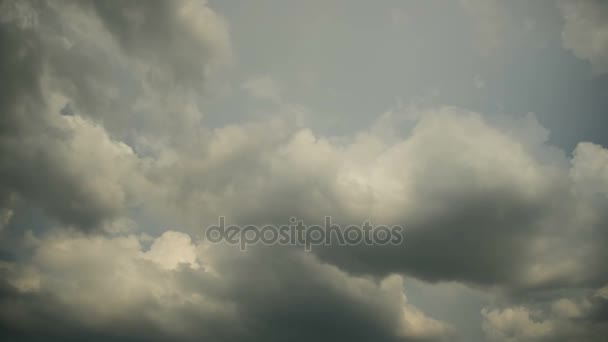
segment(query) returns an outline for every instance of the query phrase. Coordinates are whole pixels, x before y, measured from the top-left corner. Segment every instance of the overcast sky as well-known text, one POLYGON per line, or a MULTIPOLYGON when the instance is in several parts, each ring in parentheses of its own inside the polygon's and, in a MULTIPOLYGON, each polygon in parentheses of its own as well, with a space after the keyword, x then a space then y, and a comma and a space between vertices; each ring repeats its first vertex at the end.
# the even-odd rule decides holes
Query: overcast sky
POLYGON ((608 331, 608 5, 602 0, 304 1, 259 0, 253 1, 38 1, 0 0, 0 339, 10 341, 165 341, 605 341, 608 331), (342 225, 372 223, 403 226, 403 242, 397 245, 319 246, 308 253, 300 246, 256 245, 244 252, 237 247, 207 242, 204 230, 221 216, 233 224, 285 224, 293 216, 309 224, 321 223, 327 215, 342 225))

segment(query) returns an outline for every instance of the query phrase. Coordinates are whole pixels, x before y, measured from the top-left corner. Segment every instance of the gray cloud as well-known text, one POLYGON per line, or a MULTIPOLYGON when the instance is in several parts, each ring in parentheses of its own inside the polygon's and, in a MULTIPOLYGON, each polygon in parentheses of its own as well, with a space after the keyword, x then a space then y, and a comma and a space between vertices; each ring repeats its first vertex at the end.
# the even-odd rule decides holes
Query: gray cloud
POLYGON ((158 3, 154 6, 132 3, 104 3, 74 2, 50 3, 4 1, 1 6, 4 10, 0 24, 4 54, 0 63, 6 76, 1 89, 2 133, 1 151, 5 158, 0 168, 2 179, 0 190, 6 194, 14 193, 45 209, 52 216, 63 222, 85 228, 95 227, 120 213, 134 195, 129 189, 142 176, 133 149, 117 139, 131 140, 152 136, 156 139, 177 138, 175 132, 190 129, 194 135, 201 115, 193 101, 193 86, 200 90, 205 75, 213 66, 230 58, 230 45, 223 20, 201 2, 158 3), (153 33, 124 18, 125 14, 135 16, 147 26, 156 28, 153 33), (177 46, 168 49, 158 44, 154 37, 161 35, 177 46), (180 84, 188 90, 178 94, 168 90, 180 84), (69 105, 71 117, 61 117, 60 113, 69 105), (174 110, 178 115, 167 117, 174 110), (121 21, 113 26, 111 20, 121 21), (157 71, 163 75, 151 75, 157 71))
MULTIPOLYGON (((343 135, 322 134, 307 125, 311 109, 293 100, 289 79, 266 72, 249 72, 221 91, 247 97, 238 121, 213 127, 208 120, 209 88, 236 61, 227 21, 202 1, 100 1, 72 2, 1 1, 0 6, 0 73, 5 77, 0 86, 0 326, 4 338, 74 340, 355 340, 393 341, 466 339, 452 321, 432 318, 407 292, 406 276, 422 281, 473 288, 492 299, 476 317, 488 340, 598 340, 606 331, 606 245, 608 241, 608 149, 589 142, 580 142, 571 153, 555 147, 534 115, 519 119, 428 103, 418 106, 401 105, 370 121, 369 127, 343 135), (309 224, 322 222, 327 214, 340 224, 399 224, 405 228, 402 246, 320 246, 307 254, 299 248, 257 247, 244 254, 227 246, 209 246, 198 238, 220 215, 238 224, 282 224, 294 215, 309 224)), ((602 71, 601 11, 595 2, 562 2, 559 7, 565 19, 563 46, 602 71)), ((500 37, 512 18, 494 3, 486 6, 467 1, 467 10, 491 30, 479 37, 489 60, 500 47, 500 37)), ((310 88, 322 81, 322 73, 311 78, 310 88)))
POLYGON ((192 243, 188 235, 169 231, 154 241, 149 250, 143 252, 140 239, 133 235, 113 238, 72 236, 54 236, 35 240, 31 262, 15 264, 3 264, 2 321, 7 330, 5 338, 52 336, 64 340, 86 336, 94 338, 198 340, 204 338, 215 340, 333 340, 337 338, 366 338, 383 341, 437 340, 452 333, 449 326, 426 316, 405 299, 401 276, 391 276, 377 282, 361 277, 352 277, 335 267, 321 263, 311 254, 300 251, 256 249, 243 256, 237 251, 228 251, 192 243))
POLYGON ((574 340, 595 341, 602 341, 608 332, 608 325, 605 315, 607 302, 605 296, 606 286, 588 295, 571 298, 560 298, 552 301, 533 305, 518 305, 500 308, 484 308, 481 313, 484 318, 483 328, 490 341, 570 341, 574 340))

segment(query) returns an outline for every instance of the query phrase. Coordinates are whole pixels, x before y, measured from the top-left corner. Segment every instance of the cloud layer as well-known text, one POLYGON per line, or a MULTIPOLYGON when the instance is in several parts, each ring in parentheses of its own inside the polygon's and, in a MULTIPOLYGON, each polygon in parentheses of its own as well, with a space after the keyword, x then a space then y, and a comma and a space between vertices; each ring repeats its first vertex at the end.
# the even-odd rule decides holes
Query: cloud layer
MULTIPOLYGON (((555 145, 534 114, 516 118, 453 106, 418 103, 398 106, 373 119, 368 127, 343 134, 322 134, 306 123, 313 121, 308 108, 291 100, 286 83, 265 75, 245 78, 239 87, 214 91, 238 60, 227 20, 204 1, 90 1, 50 3, 1 1, 0 6, 0 72, 4 77, 0 92, 0 337, 23 340, 152 340, 273 341, 296 340, 450 341, 467 339, 454 318, 436 317, 409 296, 408 279, 466 287, 492 298, 478 310, 478 328, 489 341, 599 341, 608 331, 606 253, 608 238, 608 148, 582 140, 571 153, 555 145), (371 223, 404 226, 404 242, 397 246, 320 246, 307 253, 301 247, 257 246, 244 253, 230 246, 210 244, 202 239, 205 228, 224 215, 229 222, 241 224, 282 224, 296 216, 309 224, 321 223, 328 214, 341 225, 371 223), (212 126, 210 94, 236 93, 246 96, 242 120, 212 126)), ((601 3, 592 1, 563 1, 557 6, 565 21, 561 38, 564 47, 602 73, 606 59, 601 3)), ((487 32, 504 8, 467 1, 464 10, 479 19, 484 58, 491 58, 499 50, 502 25, 487 32)))

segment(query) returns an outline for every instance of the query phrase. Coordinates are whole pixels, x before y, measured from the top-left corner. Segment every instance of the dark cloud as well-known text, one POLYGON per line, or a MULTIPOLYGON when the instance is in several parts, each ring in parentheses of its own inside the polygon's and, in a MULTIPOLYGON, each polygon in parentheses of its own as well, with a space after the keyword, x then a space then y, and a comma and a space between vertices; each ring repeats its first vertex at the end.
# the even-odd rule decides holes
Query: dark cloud
MULTIPOLYGON (((0 220, 1 256, 8 255, 0 264, 0 329, 5 339, 34 340, 209 340, 213 341, 356 340, 390 341, 453 340, 460 336, 452 325, 428 316, 404 295, 403 275, 429 282, 458 283, 489 293, 495 301, 480 311, 480 323, 489 340, 598 340, 606 331, 606 245, 608 241, 608 149, 581 141, 571 155, 548 144, 548 132, 531 115, 524 119, 489 119, 481 114, 452 107, 401 107, 378 118, 370 128, 345 137, 320 136, 302 124, 270 77, 261 92, 280 110, 275 115, 213 128, 206 126, 200 104, 210 75, 233 60, 227 24, 204 1, 92 1, 74 2, 0 1, 0 74, 0 220), (236 249, 190 241, 221 215, 238 224, 284 224, 293 215, 308 224, 321 223, 327 214, 339 225, 371 223, 404 226, 404 242, 397 246, 317 246, 308 254, 299 248, 259 247, 242 254, 236 249), (166 230, 170 226, 189 234, 166 230)), ((591 2, 560 3, 566 22, 563 45, 600 69, 602 51, 590 48, 588 37, 603 29, 591 2)), ((485 17, 501 16, 496 6, 479 9, 477 2, 467 2, 472 14, 482 17, 481 26, 493 25, 485 17)), ((500 30, 489 32, 488 49, 497 50, 500 30)))
POLYGON ((426 316, 404 298, 402 277, 392 276, 378 282, 362 277, 353 277, 332 266, 320 263, 313 255, 302 251, 271 249, 253 249, 244 255, 237 251, 192 245, 188 236, 170 231, 155 241, 150 250, 142 253, 138 239, 133 236, 110 239, 66 236, 41 239, 37 243, 30 264, 3 264, 3 286, 0 315, 6 338, 40 339, 46 336, 63 340, 72 340, 86 336, 93 339, 142 340, 198 340, 255 341, 314 340, 327 341, 364 338, 382 341, 427 341, 447 338, 452 332, 449 326, 426 316), (168 265, 165 258, 175 253, 177 248, 186 257, 188 251, 197 250, 194 259, 187 257, 168 265))
POLYGON ((129 192, 119 179, 94 170, 113 168, 112 166, 95 164, 103 160, 131 158, 130 153, 116 138, 125 139, 133 135, 133 130, 143 130, 157 137, 162 128, 170 136, 198 121, 196 109, 185 110, 175 104, 181 101, 181 106, 193 106, 182 96, 168 100, 171 87, 182 85, 189 89, 202 82, 214 60, 224 60, 229 54, 229 42, 224 42, 225 34, 222 20, 202 2, 158 2, 153 5, 132 2, 70 2, 52 3, 3 1, 0 6, 3 10, 0 26, 0 43, 4 52, 0 64, 4 80, 0 90, 1 132, 0 151, 4 157, 0 169, 2 197, 15 194, 46 210, 50 216, 62 222, 84 229, 96 228, 117 215, 122 209, 129 192), (151 88, 167 97, 159 101, 165 103, 164 109, 156 102, 147 102, 151 88), (88 149, 97 137, 108 142, 96 151, 88 149), (151 84, 144 76, 156 71, 164 73, 151 84), (167 119, 163 110, 170 107, 181 114, 167 119), (88 119, 58 117, 68 109, 72 117, 77 114, 88 119), (126 14, 144 21, 146 26, 142 28, 126 14), (82 152, 92 157, 87 160, 75 155, 82 152), (161 41, 177 45, 167 49, 161 41), (108 185, 113 189, 114 195, 108 193, 108 185), (122 83, 128 84, 123 90, 118 87, 122 83), (88 132, 78 131, 84 127, 90 128, 88 132), (163 91, 157 91, 161 80, 163 91), (169 129, 168 121, 176 128, 169 129))

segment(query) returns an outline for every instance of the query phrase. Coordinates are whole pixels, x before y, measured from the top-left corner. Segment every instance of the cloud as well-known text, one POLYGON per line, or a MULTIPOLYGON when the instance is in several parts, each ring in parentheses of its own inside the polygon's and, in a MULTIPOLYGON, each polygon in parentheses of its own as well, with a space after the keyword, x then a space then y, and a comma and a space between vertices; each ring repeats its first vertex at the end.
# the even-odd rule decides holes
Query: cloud
POLYGON ((519 307, 509 308, 500 311, 481 311, 485 319, 483 327, 485 332, 488 334, 491 340, 499 340, 524 341, 539 340, 549 336, 555 328, 555 323, 551 321, 547 321, 535 322, 530 318, 531 314, 526 308, 519 307))
MULTIPOLYGON (((423 108, 402 106, 381 116, 367 128, 341 136, 320 134, 291 113, 301 108, 286 102, 274 74, 248 80, 242 86, 248 96, 277 103, 271 114, 216 126, 209 125, 203 109, 209 78, 234 62, 228 23, 203 1, 93 1, 52 3, 0 1, 0 73, 5 77, 0 88, 0 322, 5 338, 38 339, 195 340, 453 340, 459 337, 456 326, 431 314, 404 293, 408 278, 471 287, 493 298, 477 317, 489 340, 591 340, 605 333, 607 275, 605 270, 608 218, 608 149, 589 142, 580 142, 571 154, 550 144, 549 133, 532 114, 522 119, 499 117, 455 107, 431 106, 423 108), (297 247, 259 246, 244 254, 228 246, 211 246, 200 240, 205 228, 222 216, 237 224, 283 224, 294 215, 309 224, 322 223, 327 214, 340 225, 371 223, 404 226, 404 242, 397 246, 315 246, 310 254, 297 247)), ((601 4, 592 2, 564 2, 559 5, 565 17, 564 45, 601 72, 602 46, 601 4)), ((470 14, 481 19, 482 42, 489 55, 499 49, 504 12, 495 2, 483 5, 468 1, 463 3, 470 14)), ((254 113, 259 101, 245 101, 254 113)))
POLYGON ((602 260, 602 245, 606 240, 603 190, 606 183, 604 149, 596 145, 581 142, 570 160, 563 151, 546 144, 547 132, 532 116, 518 121, 492 122, 477 113, 451 108, 427 109, 408 109, 403 115, 410 131, 404 138, 393 129, 401 124, 398 117, 388 119, 388 123, 343 140, 317 136, 311 131, 279 118, 266 121, 228 126, 213 130, 203 156, 174 151, 176 160, 163 165, 159 186, 166 187, 203 227, 216 222, 218 216, 226 216, 229 221, 244 224, 286 223, 291 215, 312 223, 322 222, 325 215, 332 215, 334 221, 343 224, 361 224, 366 218, 377 224, 398 224, 405 227, 405 240, 402 246, 318 247, 314 252, 324 260, 352 272, 384 276, 393 272, 403 272, 430 281, 455 281, 484 286, 496 286, 515 291, 577 286, 583 284, 597 285, 607 280, 600 264, 593 260, 602 260))
POLYGON ((173 3, 76 2, 50 3, 2 1, 1 6, 4 10, 0 22, 0 42, 5 52, 0 63, 5 80, 0 91, 0 110, 4 113, 0 122, 0 150, 7 160, 0 167, 2 197, 15 196, 44 209, 52 217, 62 222, 86 229, 98 227, 107 219, 115 218, 136 195, 130 188, 145 178, 140 167, 143 162, 132 148, 140 141, 164 139, 175 145, 188 129, 193 136, 199 134, 197 127, 201 114, 197 108, 194 92, 201 89, 206 74, 217 65, 226 62, 231 54, 226 24, 204 2, 184 1, 173 3), (171 44, 168 48, 160 43, 159 37, 171 44), (169 119, 166 114, 172 112, 177 114, 169 119), (177 86, 184 87, 185 91, 177 91, 177 86))
MULTIPOLYGON (((546 134, 534 119, 508 125, 488 122, 478 114, 450 108, 423 111, 406 139, 376 132, 364 132, 344 144, 316 136, 307 130, 299 130, 273 149, 259 153, 261 163, 255 164, 256 182, 250 183, 248 178, 240 179, 238 196, 220 189, 218 210, 237 222, 277 223, 293 215, 314 223, 330 213, 337 222, 359 224, 367 219, 383 224, 399 224, 406 228, 403 246, 378 248, 362 246, 349 248, 320 247, 317 252, 324 259, 352 271, 379 274, 405 272, 431 281, 456 280, 478 284, 523 287, 553 286, 552 282, 580 282, 600 280, 604 277, 599 267, 585 270, 581 266, 594 258, 601 249, 599 241, 604 241, 603 219, 600 214, 606 202, 582 191, 583 185, 577 175, 585 163, 583 153, 593 145, 580 144, 572 162, 560 151, 545 144, 546 134), (573 248, 562 245, 567 241, 570 246, 575 240, 588 250, 560 264, 551 250, 573 248), (588 227, 596 242, 577 235, 582 227, 588 227), (439 245, 442 253, 435 253, 439 245)), ((594 155, 588 158, 597 163, 602 159, 594 155)), ((594 146, 598 154, 604 153, 602 147, 594 146)), ((594 169, 603 169, 601 161, 594 169)))
POLYGON ((403 292, 403 282, 400 276, 390 276, 378 282, 362 277, 353 277, 334 267, 322 263, 311 254, 300 251, 257 250, 244 255, 191 242, 189 236, 178 232, 168 231, 153 241, 149 250, 144 252, 141 239, 133 235, 110 238, 59 234, 35 239, 30 261, 21 263, 5 263, 2 268, 4 282, 1 298, 0 312, 5 338, 40 337, 71 339, 86 335, 90 338, 174 339, 187 340, 204 338, 214 340, 332 340, 338 337, 353 338, 361 337, 384 341, 434 340, 448 336, 452 332, 449 326, 428 316, 408 302, 403 292), (48 324, 50 317, 55 317, 53 326, 48 324))
POLYGON ((103 128, 77 116, 63 117, 56 116, 51 124, 50 129, 56 131, 48 133, 40 132, 34 137, 19 136, 5 137, 0 148, 8 159, 2 166, 2 189, 25 198, 31 203, 43 208, 52 216, 63 222, 87 229, 102 223, 105 219, 115 217, 128 205, 129 197, 136 189, 138 182, 137 175, 138 161, 130 147, 109 137, 103 128))
POLYGON ((544 302, 544 308, 536 308, 525 306, 518 306, 502 308, 486 308, 482 309, 483 323, 483 329, 490 341, 569 341, 573 340, 596 341, 602 341, 608 331, 608 324, 605 319, 606 310, 608 303, 605 297, 600 295, 604 288, 597 290, 595 294, 590 294, 581 298, 562 298, 554 301, 548 305, 544 302), (599 311, 605 316, 598 319, 599 311))
POLYGON ((196 248, 192 245, 190 237, 188 235, 173 231, 166 231, 158 238, 154 240, 149 250, 144 254, 146 258, 155 262, 163 268, 168 269, 174 269, 181 264, 186 264, 193 268, 198 268, 199 266, 196 260, 196 248))
POLYGON ((608 7, 604 2, 593 0, 576 0, 572 1, 559 1, 559 8, 565 21, 565 25, 562 34, 562 43, 564 48, 572 51, 575 56, 583 60, 590 62, 594 72, 599 74, 608 72, 608 7))

